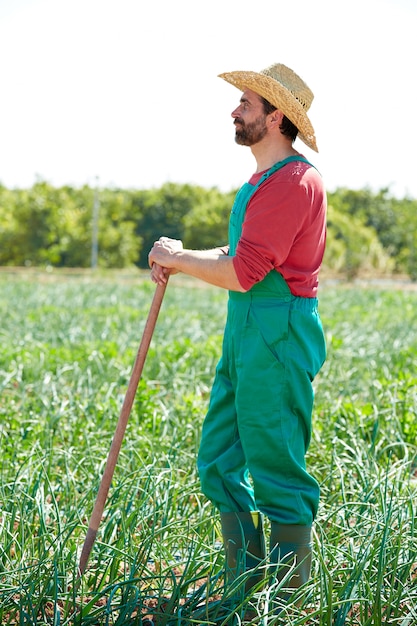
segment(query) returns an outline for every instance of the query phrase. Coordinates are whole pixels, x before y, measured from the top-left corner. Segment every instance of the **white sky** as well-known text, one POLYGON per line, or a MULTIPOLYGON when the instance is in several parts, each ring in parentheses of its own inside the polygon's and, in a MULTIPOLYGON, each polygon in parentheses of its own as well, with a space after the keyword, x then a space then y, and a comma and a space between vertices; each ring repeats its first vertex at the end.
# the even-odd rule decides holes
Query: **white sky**
POLYGON ((330 191, 338 187, 379 189, 388 186, 395 195, 417 197, 417 175, 414 151, 417 143, 416 0, 300 0, 293 2, 242 0, 41 0, 0 0, 0 49, 1 69, 0 124, 0 182, 9 187, 30 187, 38 177, 55 185, 89 185, 112 186, 139 188, 158 187, 168 181, 218 187, 226 191, 241 185, 255 169, 250 149, 235 144, 231 112, 239 102, 240 91, 216 77, 221 71, 260 70, 274 62, 283 62, 300 74, 316 95, 310 113, 320 151, 319 156, 297 141, 296 147, 318 166, 330 191))

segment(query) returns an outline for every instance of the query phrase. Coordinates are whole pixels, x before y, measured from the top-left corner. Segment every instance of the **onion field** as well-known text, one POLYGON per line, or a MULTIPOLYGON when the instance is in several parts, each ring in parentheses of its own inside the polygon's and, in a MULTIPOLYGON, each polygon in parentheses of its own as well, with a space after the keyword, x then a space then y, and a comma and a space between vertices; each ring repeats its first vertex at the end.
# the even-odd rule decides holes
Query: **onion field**
MULTIPOLYGON (((151 618, 156 625, 240 624, 239 613, 220 616, 212 605, 227 594, 222 577, 223 556, 219 520, 213 506, 201 495, 196 469, 196 459, 202 423, 221 346, 227 293, 179 275, 170 279, 140 381, 94 546, 84 575, 79 578, 77 568, 88 525, 155 288, 146 272, 49 272, 0 271, 0 623, 4 625, 141 625, 151 618)), ((314 529, 314 555, 311 579, 279 616, 273 614, 274 588, 258 589, 246 600, 255 616, 248 624, 304 626, 416 626, 417 618, 417 290, 413 284, 324 282, 320 289, 320 311, 327 338, 328 358, 314 385, 316 394, 313 436, 307 464, 321 486, 321 503, 314 529)))

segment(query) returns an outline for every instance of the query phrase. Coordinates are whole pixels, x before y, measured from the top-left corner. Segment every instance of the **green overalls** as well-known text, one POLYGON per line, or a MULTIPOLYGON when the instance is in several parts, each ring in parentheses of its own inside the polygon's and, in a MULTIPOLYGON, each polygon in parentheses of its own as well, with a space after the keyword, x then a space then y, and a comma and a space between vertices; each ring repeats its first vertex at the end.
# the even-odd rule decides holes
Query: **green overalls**
MULTIPOLYGON (((305 456, 310 441, 313 404, 312 382, 325 360, 326 352, 324 336, 317 308, 317 298, 294 297, 283 277, 274 270, 245 293, 229 291, 228 311, 221 358, 217 367, 208 410, 203 427, 198 463, 202 491, 217 507, 221 513, 259 511, 278 524, 311 525, 318 509, 319 487, 315 479, 306 471, 305 456)), ((229 228, 230 255, 234 255, 240 235, 248 201, 267 177, 290 161, 306 159, 291 157, 271 167, 255 186, 246 182, 238 192, 231 212, 229 228)))

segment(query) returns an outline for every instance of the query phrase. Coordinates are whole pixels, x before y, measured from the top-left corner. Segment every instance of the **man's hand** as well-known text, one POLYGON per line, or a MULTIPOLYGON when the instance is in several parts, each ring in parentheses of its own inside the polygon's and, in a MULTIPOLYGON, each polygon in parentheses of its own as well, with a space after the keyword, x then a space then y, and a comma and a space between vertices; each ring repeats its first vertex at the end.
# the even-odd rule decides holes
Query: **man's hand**
POLYGON ((183 245, 181 240, 172 239, 167 237, 162 237, 157 241, 155 242, 148 256, 148 261, 151 268, 151 279, 158 284, 166 284, 169 275, 177 273, 179 271, 175 266, 176 254, 183 250, 183 245))

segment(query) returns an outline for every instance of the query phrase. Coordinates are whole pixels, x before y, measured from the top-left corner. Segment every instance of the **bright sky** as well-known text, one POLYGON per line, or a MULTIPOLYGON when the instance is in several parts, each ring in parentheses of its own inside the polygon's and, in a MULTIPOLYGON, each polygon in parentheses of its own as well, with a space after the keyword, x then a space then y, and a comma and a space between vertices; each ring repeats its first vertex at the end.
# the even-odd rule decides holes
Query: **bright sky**
POLYGON ((416 0, 299 0, 295 2, 209 0, 0 0, 0 49, 2 84, 0 103, 0 182, 9 187, 30 187, 38 177, 55 185, 94 185, 139 188, 158 187, 168 181, 218 187, 225 191, 238 187, 253 173, 255 162, 249 148, 235 145, 231 111, 237 106, 241 92, 216 76, 222 71, 262 69, 274 62, 283 62, 300 74, 316 95, 309 114, 316 132, 320 154, 314 153, 297 140, 296 147, 317 165, 330 191, 338 187, 379 189, 388 186, 395 195, 417 197, 417 171, 415 153, 417 142, 416 0))

